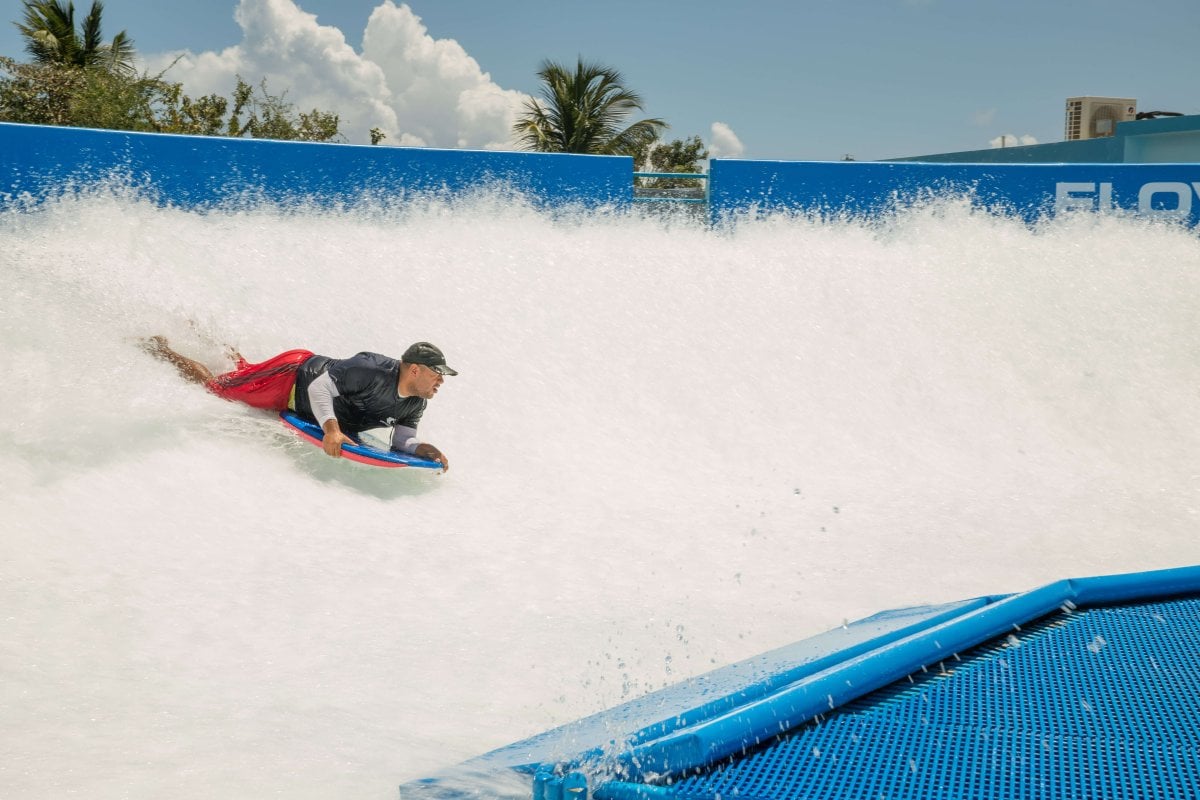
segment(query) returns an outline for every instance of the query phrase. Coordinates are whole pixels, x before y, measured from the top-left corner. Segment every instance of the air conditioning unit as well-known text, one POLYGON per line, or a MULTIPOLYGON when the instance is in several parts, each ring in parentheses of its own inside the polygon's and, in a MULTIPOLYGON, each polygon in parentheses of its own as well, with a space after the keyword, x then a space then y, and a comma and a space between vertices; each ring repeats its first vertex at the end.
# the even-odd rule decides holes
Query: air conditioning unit
POLYGON ((1116 123, 1135 120, 1136 116, 1136 100, 1131 98, 1121 98, 1084 96, 1068 98, 1066 102, 1065 131, 1064 138, 1069 141, 1099 138, 1115 135, 1116 123))

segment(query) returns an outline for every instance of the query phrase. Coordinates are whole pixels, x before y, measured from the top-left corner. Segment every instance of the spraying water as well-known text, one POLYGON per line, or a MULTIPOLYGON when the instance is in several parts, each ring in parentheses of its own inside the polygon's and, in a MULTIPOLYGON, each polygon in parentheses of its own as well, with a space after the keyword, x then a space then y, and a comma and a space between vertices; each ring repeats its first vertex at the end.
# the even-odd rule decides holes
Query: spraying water
POLYGON ((1188 230, 1113 217, 1079 216, 1033 228, 949 201, 873 224, 776 217, 715 231, 682 221, 625 215, 554 216, 499 198, 348 210, 241 209, 197 214, 103 191, 1 216, 0 380, 0 605, 5 610, 0 646, 0 796, 395 798, 397 784, 665 685, 887 608, 1026 589, 1057 578, 1196 564, 1200 504, 1200 241, 1188 230), (226 342, 253 360, 298 346, 341 358, 365 349, 396 355, 418 338, 436 342, 459 371, 432 401, 421 430, 454 464, 446 476, 399 474, 334 461, 290 436, 271 416, 213 398, 138 350, 136 339, 151 333, 222 370, 226 342))

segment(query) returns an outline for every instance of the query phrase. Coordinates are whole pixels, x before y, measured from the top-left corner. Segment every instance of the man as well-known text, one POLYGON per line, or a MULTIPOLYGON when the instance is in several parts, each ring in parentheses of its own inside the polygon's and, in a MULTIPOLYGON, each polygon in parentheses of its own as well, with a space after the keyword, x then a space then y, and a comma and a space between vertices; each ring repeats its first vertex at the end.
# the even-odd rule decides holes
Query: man
POLYGON ((235 351, 229 350, 236 365, 233 371, 215 375, 204 365, 172 350, 163 336, 155 336, 142 341, 145 351, 174 365, 185 379, 205 386, 211 392, 223 398, 274 411, 291 410, 318 423, 324 432, 322 446, 327 455, 340 458, 342 445, 353 442, 347 435, 374 428, 391 427, 391 449, 441 463, 443 473, 448 469, 448 459, 436 446, 416 439, 416 429, 429 399, 436 394, 445 377, 459 374, 448 366, 441 350, 427 341, 411 344, 399 361, 376 353, 362 352, 348 359, 334 359, 303 350, 291 350, 260 363, 250 364, 235 351))

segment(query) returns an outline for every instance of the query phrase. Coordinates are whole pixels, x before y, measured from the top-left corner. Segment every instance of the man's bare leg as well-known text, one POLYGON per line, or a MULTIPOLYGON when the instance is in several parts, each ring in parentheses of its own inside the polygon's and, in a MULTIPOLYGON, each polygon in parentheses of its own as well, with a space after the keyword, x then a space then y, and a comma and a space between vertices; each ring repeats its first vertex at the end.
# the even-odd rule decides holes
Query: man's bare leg
POLYGON ((142 349, 151 355, 174 365, 185 380, 200 384, 206 384, 214 378, 213 373, 205 365, 181 355, 170 348, 165 337, 161 336, 152 336, 140 341, 142 349))

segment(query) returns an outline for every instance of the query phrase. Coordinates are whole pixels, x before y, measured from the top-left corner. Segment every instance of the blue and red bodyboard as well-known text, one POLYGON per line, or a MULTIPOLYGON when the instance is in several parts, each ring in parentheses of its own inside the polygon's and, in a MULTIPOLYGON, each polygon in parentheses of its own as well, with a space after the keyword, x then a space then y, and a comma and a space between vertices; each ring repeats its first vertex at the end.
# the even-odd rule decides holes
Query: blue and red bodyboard
MULTIPOLYGON (((367 434, 354 434, 349 437, 356 443, 342 446, 342 457, 371 466, 389 468, 414 467, 429 469, 441 469, 442 465, 437 462, 389 449, 385 443, 367 434)), ((281 421, 297 435, 318 447, 322 447, 323 431, 316 423, 302 418, 290 411, 282 411, 280 415, 281 421)))

